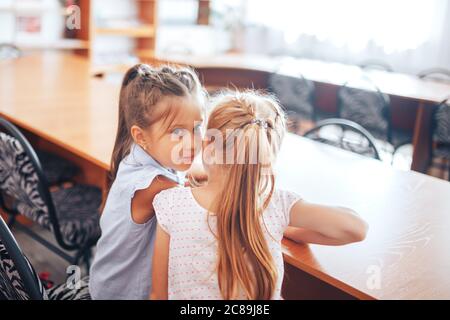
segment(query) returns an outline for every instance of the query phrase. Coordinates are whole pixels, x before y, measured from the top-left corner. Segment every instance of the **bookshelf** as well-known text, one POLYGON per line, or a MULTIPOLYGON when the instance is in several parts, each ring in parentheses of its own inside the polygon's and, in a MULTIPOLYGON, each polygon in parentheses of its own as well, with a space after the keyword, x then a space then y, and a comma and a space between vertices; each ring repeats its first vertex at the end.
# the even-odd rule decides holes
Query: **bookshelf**
POLYGON ((71 13, 65 5, 66 1, 60 0, 0 0, 0 28, 2 32, 0 39, 0 43, 12 44, 18 47, 23 51, 46 49, 71 50, 87 50, 89 46, 89 42, 85 39, 73 37, 73 32, 68 32, 65 28, 65 22, 71 13))
POLYGON ((87 51, 79 51, 79 53, 86 55, 91 59, 91 71, 97 75, 110 72, 121 72, 130 66, 140 61, 149 61, 153 59, 155 50, 157 22, 157 0, 115 0, 107 2, 103 0, 79 0, 79 4, 81 11, 81 16, 85 17, 82 23, 82 27, 76 37, 80 40, 87 40, 89 44, 87 51))
POLYGON ((67 50, 86 57, 91 61, 91 70, 97 74, 102 72, 121 71, 140 61, 150 61, 154 58, 156 40, 157 22, 157 0, 14 0, 0 0, 0 25, 0 29, 10 29, 10 36, 4 37, 0 42, 10 43, 15 45, 25 52, 39 50, 67 50), (78 22, 79 28, 68 28, 67 23, 68 19, 78 22))
POLYGON ((155 37, 155 29, 153 25, 143 25, 141 26, 120 28, 96 28, 95 31, 97 35, 110 35, 125 36, 138 38, 155 37))

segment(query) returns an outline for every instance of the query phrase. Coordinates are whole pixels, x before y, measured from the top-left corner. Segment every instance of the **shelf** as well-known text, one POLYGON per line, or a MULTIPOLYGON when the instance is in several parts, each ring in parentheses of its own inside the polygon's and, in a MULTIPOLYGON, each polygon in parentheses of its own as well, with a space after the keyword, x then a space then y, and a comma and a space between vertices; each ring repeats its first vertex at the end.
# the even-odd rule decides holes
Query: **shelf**
POLYGON ((153 37, 155 33, 155 29, 153 25, 141 25, 143 26, 129 27, 119 27, 115 28, 113 27, 101 27, 95 29, 96 34, 99 35, 123 36, 134 37, 138 38, 147 37, 153 37))
POLYGON ((75 49, 89 49, 89 42, 87 41, 75 39, 63 39, 53 42, 31 41, 17 41, 13 43, 20 48, 31 49, 64 49, 68 50, 75 49))
POLYGON ((142 49, 140 50, 136 50, 136 55, 141 59, 153 59, 155 56, 155 52, 154 50, 146 49, 142 49))
POLYGON ((36 5, 30 6, 4 5, 0 5, 0 12, 6 13, 21 14, 27 15, 28 14, 42 14, 50 12, 57 12, 62 15, 66 15, 67 14, 64 8, 58 8, 42 6, 34 6, 36 5))

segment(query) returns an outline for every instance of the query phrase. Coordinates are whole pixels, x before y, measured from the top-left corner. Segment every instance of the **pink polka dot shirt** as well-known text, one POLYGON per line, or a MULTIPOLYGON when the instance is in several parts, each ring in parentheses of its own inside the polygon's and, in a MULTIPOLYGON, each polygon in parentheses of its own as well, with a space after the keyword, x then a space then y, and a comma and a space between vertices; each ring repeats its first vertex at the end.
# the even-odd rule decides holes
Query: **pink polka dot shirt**
MULTIPOLYGON (((216 223, 214 215, 208 215, 207 211, 197 203, 193 196, 190 188, 178 187, 160 192, 154 199, 153 203, 158 222, 162 229, 170 235, 168 282, 168 299, 199 300, 209 299, 214 300, 222 299, 218 283, 216 270, 217 260, 217 241, 213 233, 216 229, 216 223)), ((262 229, 278 271, 278 277, 273 299, 281 299, 281 288, 284 272, 281 242, 285 230, 289 223, 290 210, 294 203, 300 200, 299 196, 293 192, 277 190, 273 195, 269 205, 262 215, 262 229)))

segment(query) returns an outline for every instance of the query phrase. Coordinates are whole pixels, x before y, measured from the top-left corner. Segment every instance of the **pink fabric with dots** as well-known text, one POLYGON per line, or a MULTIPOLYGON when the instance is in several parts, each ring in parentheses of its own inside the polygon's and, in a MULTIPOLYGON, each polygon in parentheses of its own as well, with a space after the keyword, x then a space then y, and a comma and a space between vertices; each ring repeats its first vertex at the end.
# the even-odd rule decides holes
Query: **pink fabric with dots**
MULTIPOLYGON (((198 204, 193 196, 190 188, 178 187, 163 191, 156 196, 153 203, 159 225, 170 235, 168 282, 168 295, 169 299, 201 300, 206 299, 218 300, 222 298, 219 288, 216 271, 217 257, 217 242, 214 235, 211 231, 215 232, 216 224, 215 217, 210 215, 208 219, 207 211, 198 204)), ((281 242, 284 231, 289 223, 289 213, 292 205, 301 198, 293 192, 276 190, 268 207, 263 214, 263 220, 266 227, 262 227, 271 252, 278 270, 278 279, 273 299, 281 299, 281 288, 284 272, 284 267, 281 246, 281 242)))

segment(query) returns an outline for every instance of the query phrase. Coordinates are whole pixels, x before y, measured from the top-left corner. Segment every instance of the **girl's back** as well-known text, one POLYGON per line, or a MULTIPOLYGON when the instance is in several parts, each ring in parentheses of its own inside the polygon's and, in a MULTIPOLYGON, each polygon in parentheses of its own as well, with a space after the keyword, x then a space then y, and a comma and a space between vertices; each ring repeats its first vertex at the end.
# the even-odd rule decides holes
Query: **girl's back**
MULTIPOLYGON (((153 202, 159 225, 170 235, 170 248, 168 280, 168 299, 222 299, 216 272, 217 260, 216 220, 214 215, 209 214, 195 199, 190 188, 177 187, 163 191, 156 196, 153 202)), ((273 299, 281 299, 281 288, 284 271, 281 247, 281 241, 284 232, 289 222, 289 215, 290 209, 295 202, 299 200, 299 196, 292 192, 276 190, 268 206, 262 215, 261 224, 263 231, 278 272, 273 299)), ((246 299, 243 294, 240 299, 246 299)))

